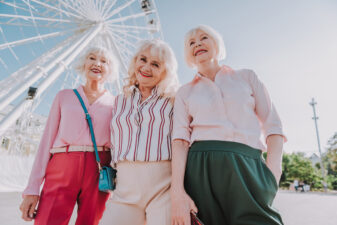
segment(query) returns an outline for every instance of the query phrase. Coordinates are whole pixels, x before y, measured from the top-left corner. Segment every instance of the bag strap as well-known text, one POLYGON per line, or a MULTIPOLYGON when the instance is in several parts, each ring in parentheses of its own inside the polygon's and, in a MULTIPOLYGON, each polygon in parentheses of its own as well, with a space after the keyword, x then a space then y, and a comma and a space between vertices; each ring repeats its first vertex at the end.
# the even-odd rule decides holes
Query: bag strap
POLYGON ((83 100, 80 95, 76 89, 73 89, 73 90, 81 104, 82 107, 85 113, 87 122, 90 130, 92 142, 93 142, 96 158, 97 163, 100 170, 101 170, 100 158, 99 157, 96 142, 91 118, 83 101, 83 100))

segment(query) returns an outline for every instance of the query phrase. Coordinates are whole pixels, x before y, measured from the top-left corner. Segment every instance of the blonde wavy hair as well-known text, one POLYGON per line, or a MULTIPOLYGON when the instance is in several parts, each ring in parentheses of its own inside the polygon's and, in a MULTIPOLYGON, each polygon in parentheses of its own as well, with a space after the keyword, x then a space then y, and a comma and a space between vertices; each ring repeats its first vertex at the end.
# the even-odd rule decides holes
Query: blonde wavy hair
POLYGON ((123 88, 123 91, 126 96, 130 96, 132 92, 133 86, 137 86, 136 69, 135 67, 137 58, 144 50, 150 49, 151 56, 156 57, 165 65, 165 75, 163 79, 157 84, 157 92, 160 96, 167 97, 174 97, 177 90, 179 86, 177 71, 178 66, 176 58, 173 51, 168 44, 163 41, 156 39, 151 40, 145 40, 140 42, 139 46, 131 60, 129 65, 128 72, 128 76, 126 79, 126 83, 123 88))

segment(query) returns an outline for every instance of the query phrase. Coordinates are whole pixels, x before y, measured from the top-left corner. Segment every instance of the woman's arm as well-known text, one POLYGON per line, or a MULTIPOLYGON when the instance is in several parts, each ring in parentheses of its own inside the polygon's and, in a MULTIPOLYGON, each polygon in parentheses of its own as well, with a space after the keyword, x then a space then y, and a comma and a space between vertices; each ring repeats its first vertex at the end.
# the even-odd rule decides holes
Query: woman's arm
POLYGON ((282 128, 282 124, 277 112, 272 102, 269 94, 263 83, 261 82, 253 71, 251 71, 250 78, 251 85, 253 90, 253 94, 255 99, 255 111, 259 120, 261 124, 263 134, 266 138, 267 150, 267 156, 266 163, 268 167, 272 172, 276 179, 278 183, 282 173, 282 158, 283 144, 286 140, 282 128))
POLYGON ((184 90, 180 89, 176 95, 174 105, 173 119, 172 152, 172 175, 171 192, 172 214, 172 224, 177 225, 190 225, 190 214, 191 210, 197 212, 197 209, 192 199, 186 194, 184 187, 184 177, 189 146, 189 143, 191 132, 190 124, 192 119, 188 112, 188 108, 184 100, 186 98, 184 95, 184 90))
POLYGON ((194 203, 192 199, 186 194, 184 187, 184 177, 189 146, 189 143, 184 140, 178 139, 173 141, 172 148, 172 175, 171 192, 172 214, 172 224, 177 225, 190 225, 190 214, 191 210, 197 213, 197 208, 194 203))
POLYGON ((283 136, 279 135, 269 135, 266 140, 267 144, 267 156, 266 163, 269 169, 271 170, 275 177, 277 182, 279 182, 282 172, 282 165, 283 145, 284 140, 283 136))
POLYGON ((23 193, 24 198, 20 206, 20 210, 22 211, 22 218, 27 221, 31 221, 34 217, 35 208, 39 200, 39 196, 40 186, 44 178, 46 169, 50 158, 50 150, 53 144, 58 131, 61 114, 60 105, 60 99, 59 92, 55 98, 51 108, 45 128, 40 143, 34 162, 32 170, 30 175, 28 184, 26 188, 23 193))

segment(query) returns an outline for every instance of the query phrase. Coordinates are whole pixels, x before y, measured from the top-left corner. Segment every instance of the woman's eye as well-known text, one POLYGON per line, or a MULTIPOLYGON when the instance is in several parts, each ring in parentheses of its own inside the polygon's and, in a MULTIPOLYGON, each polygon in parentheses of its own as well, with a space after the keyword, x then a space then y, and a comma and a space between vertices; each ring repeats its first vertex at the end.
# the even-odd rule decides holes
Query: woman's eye
POLYGON ((196 43, 193 41, 191 41, 190 43, 190 47, 191 46, 196 43))
POLYGON ((88 58, 91 60, 95 60, 95 58, 93 57, 88 58))
POLYGON ((102 63, 106 63, 106 60, 101 60, 102 63))
POLYGON ((204 36, 200 39, 203 40, 208 39, 208 37, 206 36, 204 36))
POLYGON ((140 58, 141 61, 146 62, 146 59, 144 58, 140 58))
POLYGON ((152 65, 158 68, 159 68, 159 64, 155 63, 152 64, 152 65))

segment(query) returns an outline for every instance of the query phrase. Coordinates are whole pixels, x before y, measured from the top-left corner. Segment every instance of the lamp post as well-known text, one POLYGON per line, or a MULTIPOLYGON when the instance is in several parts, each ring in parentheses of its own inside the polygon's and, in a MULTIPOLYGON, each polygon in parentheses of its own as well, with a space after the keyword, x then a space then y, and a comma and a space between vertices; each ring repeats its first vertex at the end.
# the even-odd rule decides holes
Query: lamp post
POLYGON ((312 106, 313 110, 314 117, 313 115, 312 119, 314 120, 315 124, 317 140, 319 153, 320 155, 320 164, 323 181, 323 184, 325 192, 327 191, 327 185, 325 177, 325 170, 323 164, 321 148, 319 134, 317 122, 318 118, 316 115, 316 111, 315 106, 317 103, 317 101, 316 103, 313 97, 312 100, 309 104, 312 106))

